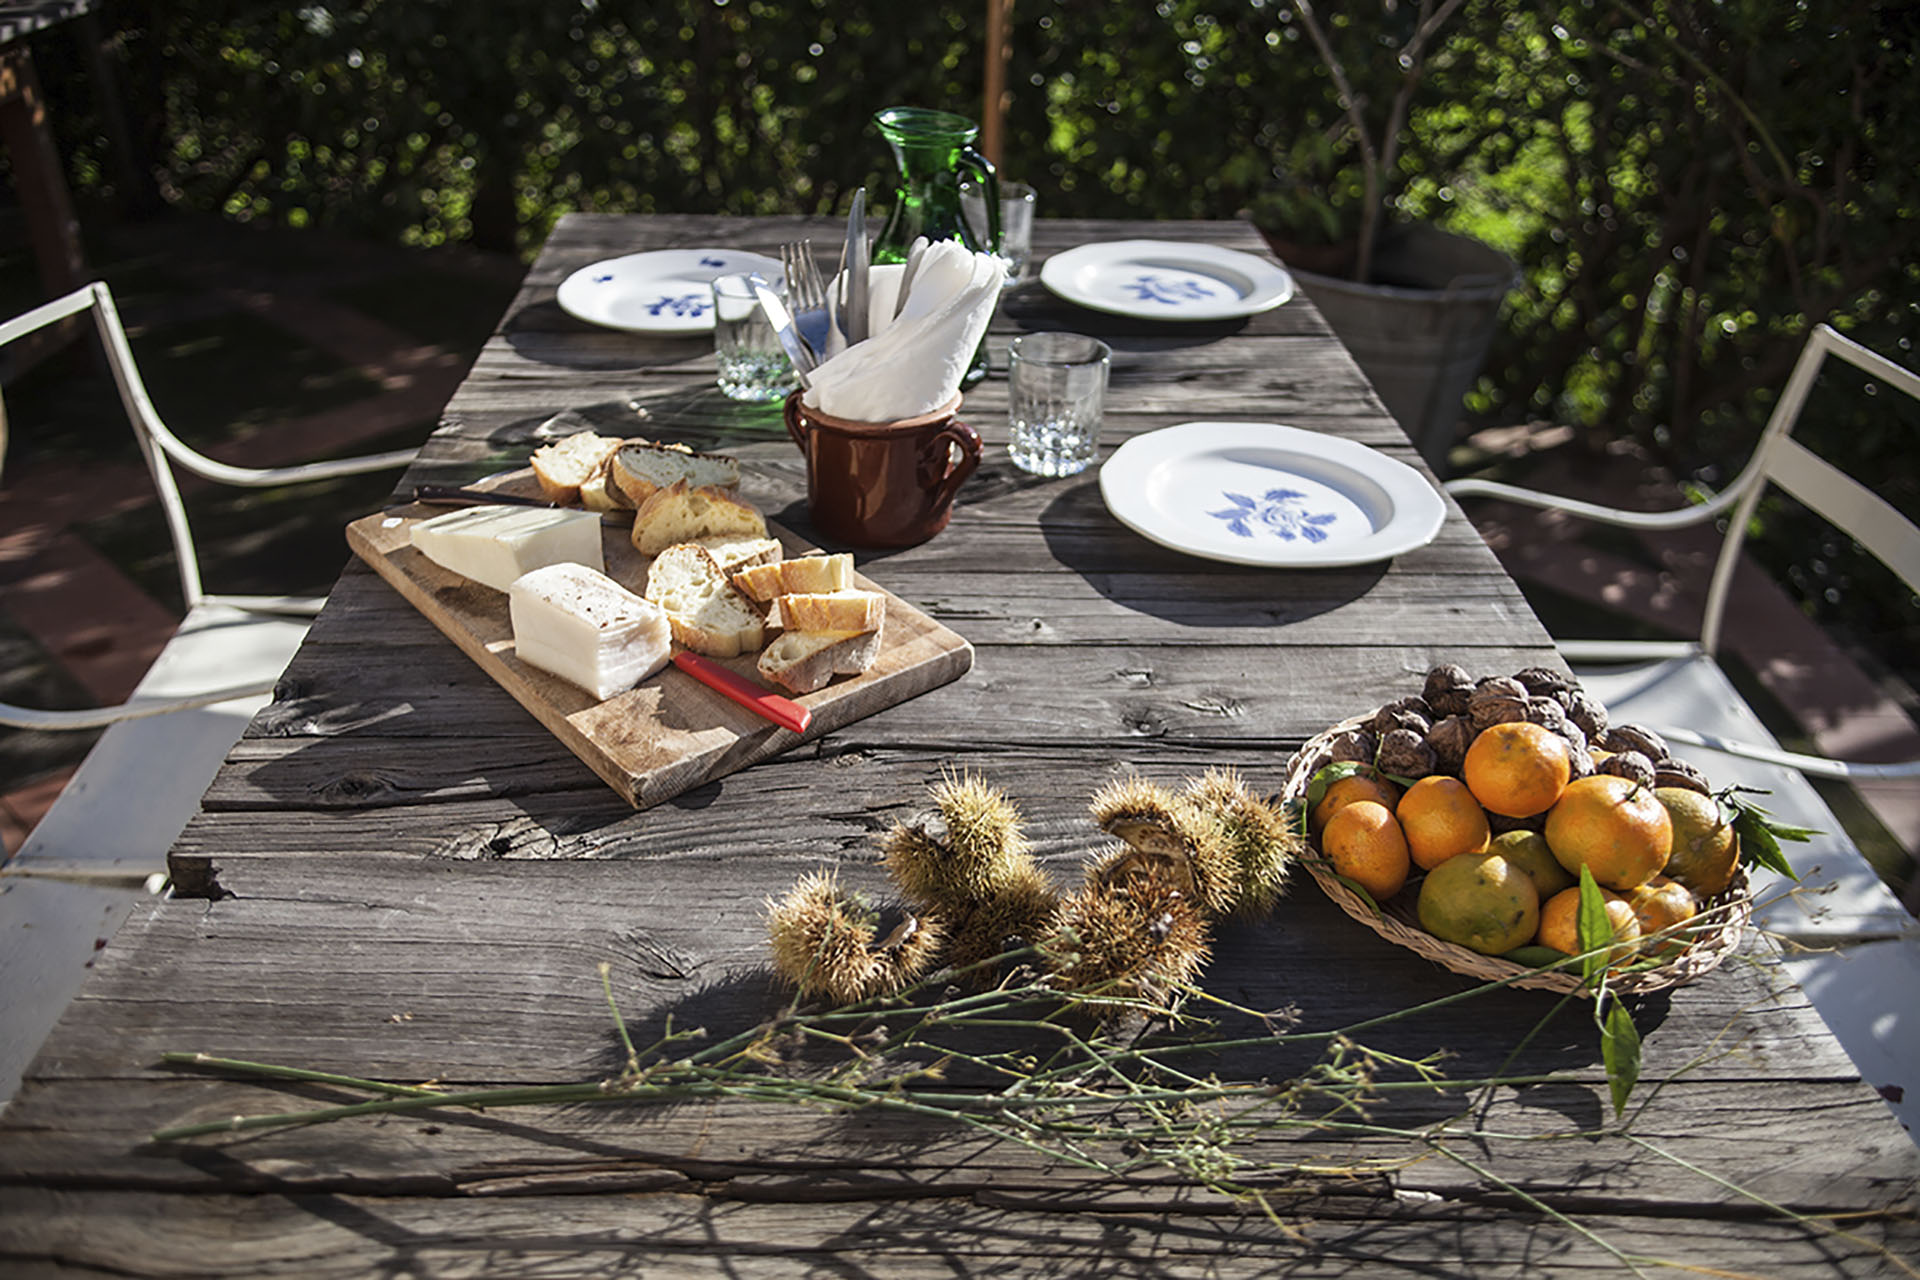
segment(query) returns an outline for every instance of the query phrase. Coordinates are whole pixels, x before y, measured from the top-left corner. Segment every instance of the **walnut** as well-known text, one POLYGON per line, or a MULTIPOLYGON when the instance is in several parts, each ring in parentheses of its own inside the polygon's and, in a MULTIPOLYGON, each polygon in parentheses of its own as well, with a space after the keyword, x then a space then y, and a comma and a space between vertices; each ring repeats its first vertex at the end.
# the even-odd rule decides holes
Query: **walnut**
MULTIPOLYGON (((1431 727, 1431 716, 1405 706, 1404 701, 1380 708, 1369 723, 1369 727, 1384 738, 1387 734, 1396 729, 1408 729, 1422 738, 1431 727)), ((1422 701, 1420 705, 1424 708, 1426 704, 1422 701)))
POLYGON ((1711 795, 1711 787, 1703 772, 1691 764, 1681 760, 1670 758, 1656 765, 1653 784, 1657 787, 1677 787, 1711 795))
POLYGON ((1427 745, 1433 750, 1438 771, 1457 777, 1462 770, 1465 754, 1477 734, 1469 718, 1463 715, 1452 715, 1437 722, 1426 736, 1427 745))
POLYGON ((1410 779, 1417 779, 1434 774, 1437 766, 1434 750, 1426 743, 1422 735, 1410 729, 1396 728, 1382 736, 1378 758, 1378 768, 1384 773, 1410 779))
POLYGON ((1473 689, 1473 680, 1467 671, 1456 664, 1442 664, 1434 667, 1427 673, 1423 695, 1436 718, 1464 714, 1473 689))
POLYGON ((1593 775, 1597 770, 1597 766, 1588 750, 1583 745, 1570 753, 1570 781, 1593 775))
POLYGON ((1513 679, 1519 683, 1533 696, 1544 696, 1573 687, 1573 682, 1565 673, 1542 667, 1530 667, 1514 674, 1513 679))
POLYGON ((1503 693, 1476 692, 1470 704, 1469 715, 1476 732, 1481 732, 1495 725, 1526 719, 1528 699, 1525 695, 1514 695, 1503 693))
POLYGON ((1345 730, 1333 738, 1329 747, 1330 759, 1335 762, 1350 761, 1372 764, 1378 747, 1377 737, 1369 730, 1362 728, 1345 730))
POLYGON ((1591 758, 1589 754, 1589 740, 1579 725, 1571 720, 1565 720, 1556 730, 1568 743, 1575 754, 1591 758))
POLYGON ((1655 770, 1652 762, 1641 752, 1628 750, 1618 752, 1599 762, 1598 769, 1600 773, 1629 779, 1644 787, 1650 788, 1655 785, 1655 770))
POLYGON ((1589 738, 1597 740, 1608 730, 1608 717, 1605 707, 1583 690, 1572 690, 1569 695, 1567 709, 1570 719, 1580 727, 1589 738))
POLYGON ((1519 698, 1530 696, 1524 685, 1511 677, 1497 676, 1489 676, 1479 679, 1474 688, 1474 696, 1490 695, 1502 695, 1519 698))
POLYGON ((1616 752, 1636 751, 1651 763, 1667 759, 1671 755, 1667 745, 1657 733, 1643 726, 1632 724, 1623 724, 1610 727, 1598 740, 1598 744, 1605 750, 1616 752))
POLYGON ((1529 722, 1558 734, 1568 722, 1565 711, 1561 704, 1550 696, 1534 696, 1527 700, 1524 718, 1529 722))

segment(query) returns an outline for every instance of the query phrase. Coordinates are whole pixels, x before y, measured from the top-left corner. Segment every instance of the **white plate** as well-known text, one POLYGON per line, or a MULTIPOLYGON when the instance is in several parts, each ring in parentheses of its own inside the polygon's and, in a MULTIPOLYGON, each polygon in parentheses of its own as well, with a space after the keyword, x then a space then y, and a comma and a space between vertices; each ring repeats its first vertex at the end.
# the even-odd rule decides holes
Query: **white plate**
POLYGON ((571 274, 558 286, 557 301, 566 312, 588 322, 627 331, 678 334, 709 332, 713 327, 711 280, 723 274, 758 272, 771 280, 783 278, 780 263, 762 255, 723 249, 678 249, 639 253, 594 263, 571 274))
POLYGON ((1358 443, 1279 424, 1192 421, 1126 440, 1100 469, 1102 499, 1116 518, 1153 542, 1200 557, 1246 565, 1311 568, 1369 564, 1427 544, 1439 530, 1446 511, 1441 497, 1416 470, 1358 443))
POLYGON ((1142 240, 1127 240, 1083 245, 1052 256, 1042 264, 1040 277, 1045 286, 1064 299, 1100 311, 1142 318, 1180 320, 1213 320, 1248 316, 1282 305, 1294 295, 1294 281, 1282 267, 1253 255, 1206 244, 1142 240))

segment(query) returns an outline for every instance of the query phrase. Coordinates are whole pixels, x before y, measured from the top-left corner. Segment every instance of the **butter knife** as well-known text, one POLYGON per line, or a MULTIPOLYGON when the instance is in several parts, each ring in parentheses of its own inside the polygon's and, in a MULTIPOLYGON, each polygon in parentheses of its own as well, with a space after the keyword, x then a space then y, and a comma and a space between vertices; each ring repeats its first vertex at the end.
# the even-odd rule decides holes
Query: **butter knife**
POLYGON ((757 273, 748 277, 753 292, 789 359, 799 383, 803 388, 810 387, 808 374, 816 364, 814 356, 799 333, 792 316, 781 299, 757 273))
POLYGON ((896 320, 904 309, 912 282, 929 243, 925 237, 918 237, 910 248, 905 266, 897 286, 893 316, 896 320))
POLYGON ((861 187, 854 193, 847 229, 847 271, 845 276, 847 291, 844 313, 846 320, 845 331, 849 345, 865 340, 869 335, 869 249, 865 225, 866 203, 865 187, 861 187))

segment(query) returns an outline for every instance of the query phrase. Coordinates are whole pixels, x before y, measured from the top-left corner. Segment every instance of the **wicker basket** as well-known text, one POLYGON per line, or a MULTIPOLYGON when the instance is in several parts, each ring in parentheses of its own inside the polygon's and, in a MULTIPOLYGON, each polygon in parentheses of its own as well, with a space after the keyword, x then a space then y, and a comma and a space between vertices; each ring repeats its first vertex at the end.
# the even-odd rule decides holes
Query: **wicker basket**
MULTIPOLYGON (((1576 974, 1567 971, 1537 972, 1496 956, 1486 956, 1429 934, 1417 925, 1412 894, 1405 889, 1377 909, 1339 879, 1314 847, 1303 860, 1319 886, 1342 910, 1383 938, 1455 973, 1486 981, 1511 980, 1512 986, 1591 995, 1576 974)), ((1646 993, 1695 980, 1719 965, 1737 947, 1751 914, 1751 895, 1744 863, 1725 892, 1702 901, 1694 924, 1700 926, 1684 950, 1656 966, 1619 974, 1609 984, 1620 994, 1646 993)), ((1312 777, 1332 760, 1332 745, 1338 734, 1365 724, 1372 714, 1340 723, 1308 741, 1289 763, 1282 796, 1287 801, 1303 799, 1312 777)))

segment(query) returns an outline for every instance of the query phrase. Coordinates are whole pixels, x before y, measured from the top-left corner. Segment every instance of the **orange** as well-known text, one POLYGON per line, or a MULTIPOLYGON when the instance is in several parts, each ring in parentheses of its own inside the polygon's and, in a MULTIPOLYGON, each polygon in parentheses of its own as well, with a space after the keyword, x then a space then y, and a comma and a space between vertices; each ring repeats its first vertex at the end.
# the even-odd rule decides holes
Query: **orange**
POLYGON ((1362 885, 1378 902, 1389 899, 1402 888, 1411 870, 1406 840, 1391 810, 1372 800, 1356 800, 1333 812, 1321 836, 1322 850, 1338 873, 1362 885))
POLYGON ((1664 873, 1698 895, 1711 897, 1728 889, 1741 855, 1738 838, 1714 799, 1686 788, 1656 788, 1654 794, 1667 810, 1672 826, 1672 844, 1664 873))
MULTIPOLYGON (((1564 890, 1550 898, 1540 910, 1537 943, 1569 955, 1580 955, 1584 949, 1580 946, 1578 924, 1580 890, 1576 887, 1564 890)), ((1601 890, 1615 945, 1607 953, 1609 962, 1615 964, 1630 958, 1637 949, 1641 928, 1631 905, 1619 895, 1601 890)))
POLYGON ((1624 892, 1645 883, 1663 869, 1671 846, 1672 832, 1668 811, 1650 789, 1623 777, 1597 774, 1571 782, 1548 813, 1544 835, 1551 851, 1565 869, 1577 876, 1582 865, 1588 867, 1601 887, 1624 892))
POLYGON ((1486 852, 1492 837, 1486 813, 1463 783, 1449 776, 1433 775, 1417 780, 1402 796, 1395 812, 1405 834, 1412 861, 1424 870, 1432 870, 1446 860, 1460 854, 1486 852))
POLYGON ((1571 777, 1571 748, 1565 739, 1542 726, 1526 722, 1508 722, 1489 727, 1475 737, 1464 756, 1462 779, 1483 808, 1508 817, 1525 818, 1544 812, 1556 801, 1571 777))
POLYGON ((1431 934, 1483 954, 1498 955, 1525 944, 1535 937, 1539 920, 1540 900, 1534 883, 1525 871, 1495 853, 1457 855, 1434 869, 1422 881, 1417 903, 1417 915, 1422 928, 1431 934))
POLYGON ((1315 833, 1323 830, 1328 820, 1335 811, 1357 800, 1370 800, 1392 811, 1401 795, 1398 787, 1381 779, 1360 773, 1354 773, 1340 779, 1330 785, 1319 803, 1311 812, 1310 824, 1315 833))
POLYGON ((1650 939, 1666 930, 1674 930, 1657 942, 1647 944, 1653 949, 1663 953, 1675 952, 1683 948, 1689 940, 1684 931, 1676 928, 1697 915, 1697 902, 1686 886, 1665 876, 1655 876, 1652 880, 1630 892, 1626 898, 1638 921, 1642 935, 1650 939))

